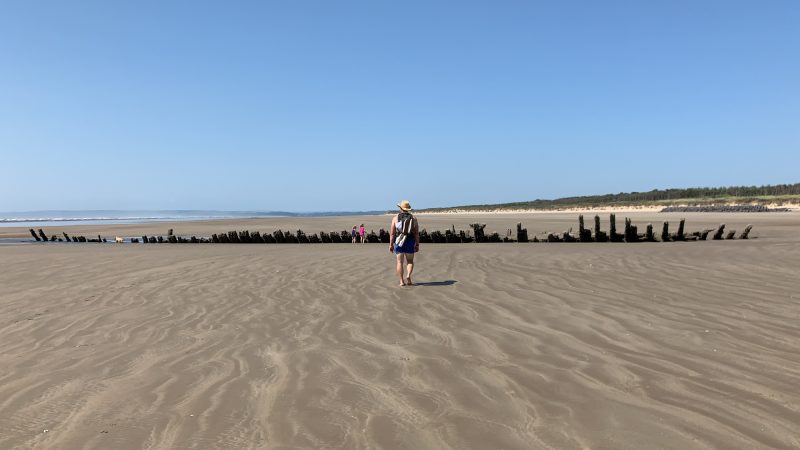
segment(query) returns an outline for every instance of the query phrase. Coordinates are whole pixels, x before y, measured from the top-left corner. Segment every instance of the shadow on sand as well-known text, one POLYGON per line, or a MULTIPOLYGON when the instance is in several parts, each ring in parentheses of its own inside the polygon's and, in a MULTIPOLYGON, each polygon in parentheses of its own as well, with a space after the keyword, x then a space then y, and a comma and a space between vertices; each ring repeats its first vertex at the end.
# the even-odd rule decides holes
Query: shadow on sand
POLYGON ((455 280, 444 280, 446 281, 442 281, 420 282, 414 282, 414 285, 419 286, 449 286, 454 284, 458 282, 455 280))

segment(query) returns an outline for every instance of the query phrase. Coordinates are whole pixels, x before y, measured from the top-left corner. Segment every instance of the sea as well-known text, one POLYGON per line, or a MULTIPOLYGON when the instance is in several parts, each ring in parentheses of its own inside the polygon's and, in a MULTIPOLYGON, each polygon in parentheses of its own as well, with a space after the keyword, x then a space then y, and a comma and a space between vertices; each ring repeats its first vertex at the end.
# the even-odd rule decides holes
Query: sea
POLYGON ((0 212, 0 227, 49 227, 86 224, 90 223, 103 224, 125 224, 223 219, 233 219, 279 217, 315 217, 361 215, 382 215, 386 211, 368 211, 304 212, 266 211, 227 211, 205 210, 48 210, 41 211, 11 212, 0 212))

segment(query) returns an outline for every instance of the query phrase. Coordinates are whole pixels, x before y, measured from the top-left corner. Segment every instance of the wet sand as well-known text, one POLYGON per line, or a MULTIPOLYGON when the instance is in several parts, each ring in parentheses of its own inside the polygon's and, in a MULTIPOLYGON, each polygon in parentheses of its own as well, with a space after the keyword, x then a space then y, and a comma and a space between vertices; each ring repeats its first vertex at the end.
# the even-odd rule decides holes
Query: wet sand
MULTIPOLYGON (((800 214, 628 214, 641 226, 686 217, 688 232, 725 222, 737 230, 752 222, 754 241, 634 244, 498 244, 424 245, 418 259, 417 287, 398 288, 392 272, 392 257, 383 245, 183 245, 41 244, 0 246, 0 448, 84 449, 343 448, 431 449, 646 448, 797 448, 800 444, 800 392, 800 214)), ((67 231, 90 236, 165 234, 168 227, 185 236, 233 229, 331 231, 362 223, 377 231, 389 217, 280 219, 88 227, 67 231)), ((465 228, 476 219, 499 233, 521 220, 532 234, 577 228, 576 213, 508 216, 420 216, 424 228, 465 228)))

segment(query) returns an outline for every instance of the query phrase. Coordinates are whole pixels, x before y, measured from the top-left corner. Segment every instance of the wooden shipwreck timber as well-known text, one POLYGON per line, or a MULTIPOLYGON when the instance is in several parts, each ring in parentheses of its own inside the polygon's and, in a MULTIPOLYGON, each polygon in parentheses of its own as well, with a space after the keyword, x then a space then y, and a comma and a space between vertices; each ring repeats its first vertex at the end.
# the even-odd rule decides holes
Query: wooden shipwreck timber
MULTIPOLYGON (((645 233, 639 233, 638 226, 633 224, 630 218, 624 218, 624 233, 617 233, 615 214, 609 214, 609 232, 602 231, 600 216, 594 216, 594 225, 593 230, 585 226, 583 214, 578 217, 578 233, 573 233, 571 229, 562 233, 544 233, 529 240, 528 232, 519 222, 516 226, 516 234, 509 228, 503 236, 496 232, 488 234, 484 231, 486 224, 471 223, 469 230, 456 230, 454 225, 448 230, 428 232, 425 228, 419 232, 420 243, 498 243, 502 242, 589 243, 675 242, 698 241, 715 240, 748 239, 753 225, 749 225, 737 236, 736 230, 726 230, 726 224, 721 224, 715 229, 706 229, 689 233, 685 232, 685 218, 679 221, 677 232, 671 234, 669 222, 663 222, 660 234, 656 234, 652 223, 646 224, 645 233)), ((176 236, 171 228, 165 236, 150 236, 144 235, 140 238, 128 238, 129 242, 147 244, 170 243, 174 244, 193 243, 250 244, 308 244, 351 243, 350 231, 336 231, 308 234, 300 229, 295 232, 278 230, 271 233, 251 232, 247 230, 213 234, 209 237, 188 237, 176 236)), ((30 233, 37 242, 108 242, 104 237, 88 238, 83 236, 55 235, 47 236, 41 228, 37 232, 30 228, 30 233)), ((378 233, 371 231, 364 236, 367 243, 390 243, 390 234, 381 228, 378 233)), ((123 238, 117 237, 116 242, 124 242, 123 238)))
POLYGON ((99 235, 95 238, 87 238, 83 236, 74 236, 70 237, 66 232, 62 233, 63 238, 56 234, 49 236, 46 235, 42 229, 38 229, 38 233, 32 229, 29 229, 30 233, 37 242, 76 242, 74 243, 83 242, 107 242, 107 240, 99 235))

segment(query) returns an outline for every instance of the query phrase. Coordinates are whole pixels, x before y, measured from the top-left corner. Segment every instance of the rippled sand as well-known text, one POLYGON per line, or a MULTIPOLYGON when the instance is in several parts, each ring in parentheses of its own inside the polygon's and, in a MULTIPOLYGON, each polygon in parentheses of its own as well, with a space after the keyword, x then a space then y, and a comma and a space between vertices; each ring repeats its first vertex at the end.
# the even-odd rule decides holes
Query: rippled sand
MULTIPOLYGON (((0 449, 57 449, 434 448, 474 449, 603 448, 797 448, 800 444, 800 235, 799 215, 735 217, 729 220, 755 222, 756 241, 655 244, 493 244, 422 246, 415 288, 396 288, 391 256, 383 245, 148 245, 54 244, 0 246, 0 449)), ((532 222, 528 227, 535 233, 552 225, 532 222)))

